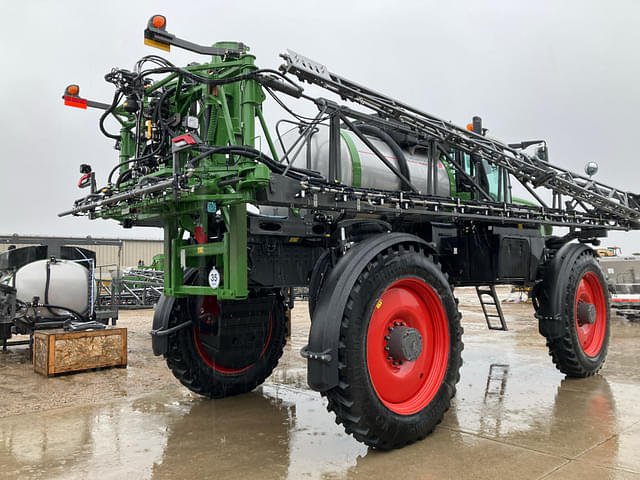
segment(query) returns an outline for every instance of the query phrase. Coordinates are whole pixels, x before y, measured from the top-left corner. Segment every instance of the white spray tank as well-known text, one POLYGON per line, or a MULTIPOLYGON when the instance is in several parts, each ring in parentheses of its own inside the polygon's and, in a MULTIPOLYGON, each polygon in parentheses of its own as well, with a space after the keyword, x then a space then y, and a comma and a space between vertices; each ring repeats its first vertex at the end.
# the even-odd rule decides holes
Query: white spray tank
MULTIPOLYGON (((32 302, 34 296, 39 297, 39 303, 59 306, 70 309, 82 315, 87 315, 90 303, 89 295, 90 275, 88 269, 83 267, 80 263, 66 260, 39 260, 23 266, 15 273, 15 287, 17 291, 17 299, 26 302, 32 302)), ((62 309, 39 309, 44 316, 52 314, 62 315, 68 312, 62 309)))
MULTIPOLYGON (((358 187, 391 190, 401 190, 401 180, 382 161, 356 134, 349 130, 340 129, 340 183, 358 187)), ((451 173, 447 164, 439 161, 436 166, 435 192, 429 192, 428 186, 430 162, 427 153, 415 152, 400 147, 396 144, 394 148, 400 149, 406 160, 410 181, 420 193, 442 196, 451 196, 451 173)), ((291 158, 298 150, 298 155, 293 166, 314 170, 329 178, 329 125, 319 123, 310 138, 300 149, 296 147, 290 155, 291 158)), ((379 137, 366 133, 366 137, 398 170, 402 170, 397 154, 390 145, 379 137)), ((299 131, 295 129, 282 135, 282 142, 287 150, 298 139, 299 131)), ((367 131, 367 126, 362 126, 363 130, 367 131)), ((281 158, 284 154, 281 150, 279 154, 281 158)))

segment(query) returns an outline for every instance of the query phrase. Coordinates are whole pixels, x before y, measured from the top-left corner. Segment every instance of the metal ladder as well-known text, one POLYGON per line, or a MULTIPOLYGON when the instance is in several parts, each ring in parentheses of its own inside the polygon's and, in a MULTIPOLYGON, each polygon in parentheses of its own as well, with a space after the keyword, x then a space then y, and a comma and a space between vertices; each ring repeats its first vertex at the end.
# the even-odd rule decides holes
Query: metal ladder
POLYGON ((492 285, 487 288, 476 286, 476 290, 489 330, 498 330, 507 331, 508 329, 494 285, 492 285), (499 319, 500 326, 492 324, 491 320, 496 318, 499 319), (485 301, 482 297, 490 297, 490 301, 485 301), (492 307, 493 311, 487 308, 488 306, 492 307))

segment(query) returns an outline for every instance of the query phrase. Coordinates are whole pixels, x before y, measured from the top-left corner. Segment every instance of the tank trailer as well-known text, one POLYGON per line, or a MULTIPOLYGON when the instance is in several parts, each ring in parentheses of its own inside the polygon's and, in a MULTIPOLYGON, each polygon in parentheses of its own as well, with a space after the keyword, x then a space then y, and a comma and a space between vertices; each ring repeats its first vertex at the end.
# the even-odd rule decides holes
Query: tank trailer
MULTIPOLYGON (((77 84, 66 87, 64 104, 101 109, 100 131, 115 142, 119 157, 104 186, 98 188, 92 166, 82 165, 79 185, 91 191, 62 214, 117 220, 125 228, 150 225, 164 230, 164 293, 156 307, 151 334, 154 354, 164 356, 171 371, 190 390, 213 399, 242 394, 261 384, 276 366, 285 344, 287 310, 293 308, 293 287, 308 287, 311 322, 308 344, 300 351, 308 363, 308 386, 324 395, 338 422, 359 441, 380 449, 398 448, 427 436, 440 421, 456 391, 463 348, 461 318, 453 288, 474 285, 488 312, 496 302, 495 285, 509 284, 530 288, 536 317, 555 366, 569 377, 587 377, 599 371, 605 359, 610 333, 609 292, 594 248, 609 230, 640 229, 640 197, 592 180, 593 164, 585 177, 549 163, 547 144, 541 140, 507 144, 488 136, 478 116, 465 129, 333 73, 323 65, 288 50, 279 69, 258 68, 245 43, 223 41, 207 47, 180 38, 168 32, 166 18, 155 14, 144 32, 145 43, 169 52, 172 45, 204 56, 205 60, 180 67, 157 55, 143 56, 131 70, 113 69, 104 78, 116 88, 110 104, 81 98, 77 84), (268 94, 287 114, 270 129, 262 112, 268 94), (322 88, 340 101, 306 94, 304 84, 322 88), (318 114, 304 117, 289 102, 307 102, 318 114), (517 182, 536 202, 520 200, 511 194, 517 182), (110 131, 104 122, 109 116, 119 121, 120 131, 110 131), (553 236, 554 225, 569 233, 553 236)), ((486 315, 490 328, 507 329, 500 312, 486 315)))
POLYGON ((77 245, 105 245, 121 247, 123 241, 89 238, 40 237, 0 236, 0 244, 8 244, 9 248, 0 254, 0 346, 4 352, 8 346, 23 345, 32 345, 34 331, 39 330, 61 328, 73 330, 104 328, 110 319, 115 326, 118 316, 118 309, 114 292, 100 304, 96 278, 96 252, 77 245), (29 335, 29 340, 10 340, 14 334, 29 335), (15 244, 25 244, 29 246, 19 247, 15 244))

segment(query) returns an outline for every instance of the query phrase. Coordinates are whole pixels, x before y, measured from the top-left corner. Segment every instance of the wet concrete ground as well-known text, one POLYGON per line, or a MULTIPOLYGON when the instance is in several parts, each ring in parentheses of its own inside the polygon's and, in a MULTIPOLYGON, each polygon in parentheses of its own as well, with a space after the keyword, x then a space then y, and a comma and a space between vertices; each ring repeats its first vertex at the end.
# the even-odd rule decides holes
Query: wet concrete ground
POLYGON ((47 379, 31 372, 25 348, 17 347, 8 355, 0 355, 0 376, 4 384, 0 399, 0 478, 72 479, 77 478, 221 478, 302 478, 323 479, 346 478, 459 479, 463 478, 554 479, 640 479, 640 326, 614 316, 609 356, 601 375, 581 380, 568 380, 554 368, 533 319, 531 305, 504 304, 509 332, 487 331, 473 290, 461 289, 456 292, 460 298, 465 332, 464 364, 456 398, 441 425, 425 440, 393 452, 376 452, 358 443, 336 426, 320 395, 307 389, 305 363, 297 352, 306 342, 309 321, 304 303, 294 310, 293 334, 277 370, 262 387, 247 395, 216 401, 201 399, 181 387, 151 352, 148 334, 152 312, 123 312, 120 324, 129 328, 129 367, 47 379))

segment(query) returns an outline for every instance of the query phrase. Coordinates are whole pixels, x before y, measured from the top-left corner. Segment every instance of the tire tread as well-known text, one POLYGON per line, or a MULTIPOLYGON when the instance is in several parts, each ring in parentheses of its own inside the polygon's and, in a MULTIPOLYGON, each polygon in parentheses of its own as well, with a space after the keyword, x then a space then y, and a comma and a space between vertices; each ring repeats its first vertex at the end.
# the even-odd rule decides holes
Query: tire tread
MULTIPOLYGON (((573 299, 575 295, 574 288, 570 288, 564 303, 562 312, 563 334, 560 338, 552 339, 547 339, 546 344, 553 362, 558 370, 570 377, 582 378, 594 375, 600 371, 604 363, 609 339, 609 313, 608 290, 603 289, 607 313, 606 321, 607 323, 605 337, 602 347, 597 356, 601 360, 594 362, 589 360, 583 352, 577 350, 580 346, 576 337, 573 319, 573 299), (573 291, 573 295, 568 294, 573 291)), ((576 287, 583 273, 591 266, 601 275, 600 268, 592 254, 587 252, 577 258, 569 274, 568 285, 576 287)), ((602 277, 601 282, 605 281, 602 277)))
MULTIPOLYGON (((365 267, 352 289, 343 315, 339 341, 341 346, 339 354, 340 362, 348 367, 339 371, 340 381, 339 385, 323 394, 328 397, 327 409, 336 415, 336 423, 342 424, 347 432, 351 434, 358 440, 372 447, 384 450, 401 447, 422 439, 432 432, 450 406, 450 402, 456 391, 455 385, 460 379, 459 369, 462 363, 461 354, 463 347, 460 320, 461 316, 446 279, 434 257, 413 245, 404 245, 400 244, 390 248, 379 254, 365 267), (354 312, 364 285, 382 268, 390 268, 405 260, 410 261, 420 257, 431 264, 449 290, 451 297, 451 308, 455 312, 449 320, 451 342, 450 361, 455 371, 448 382, 446 373, 443 381, 446 385, 446 394, 442 405, 435 406, 439 411, 429 411, 429 420, 422 419, 414 425, 400 425, 392 419, 400 416, 388 410, 392 421, 371 422, 367 415, 363 414, 367 407, 363 402, 362 384, 369 382, 369 378, 359 379, 357 388, 349 379, 350 370, 346 356, 349 335, 353 336, 352 328, 355 324, 354 312), (430 418, 435 414, 436 418, 430 418)), ((422 414, 418 412, 412 416, 422 414)))

